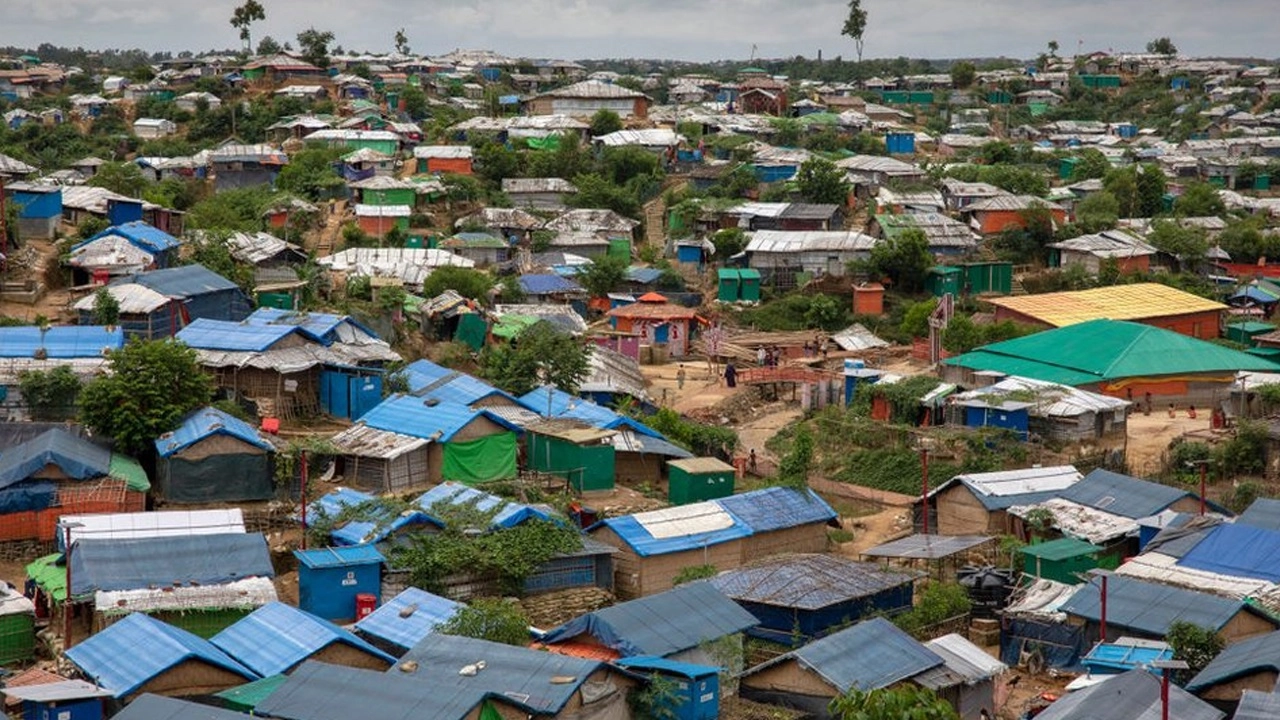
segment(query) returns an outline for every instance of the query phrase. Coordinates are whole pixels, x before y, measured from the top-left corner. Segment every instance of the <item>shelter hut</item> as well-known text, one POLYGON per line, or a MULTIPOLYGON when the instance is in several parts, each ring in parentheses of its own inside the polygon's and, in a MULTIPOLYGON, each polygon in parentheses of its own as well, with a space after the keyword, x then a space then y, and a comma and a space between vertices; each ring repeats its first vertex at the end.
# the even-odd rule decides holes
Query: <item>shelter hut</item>
POLYGON ((311 659, 338 665, 385 671, 395 659, 354 634, 312 614, 280 602, 274 602, 263 606, 211 638, 213 644, 246 667, 263 677, 289 673, 304 661, 311 659))
POLYGON ((528 467, 536 471, 564 477, 569 486, 579 493, 593 491, 608 491, 613 489, 615 477, 615 448, 609 441, 616 431, 597 428, 580 421, 561 419, 549 419, 525 426, 527 449, 528 467))
POLYGON ((190 413, 175 430, 156 439, 157 465, 157 481, 154 489, 156 497, 173 502, 242 502, 271 499, 275 490, 273 465, 274 445, 249 424, 212 407, 207 407, 190 413))
POLYGON ((961 635, 953 633, 924 642, 924 647, 943 658, 944 664, 914 678, 915 682, 936 692, 939 697, 950 703, 962 720, 982 720, 992 717, 997 707, 997 697, 1002 695, 1001 676, 1008 670, 1007 666, 961 635))
POLYGON ((1126 438, 1128 410, 1131 403, 1123 399, 1085 391, 1065 385, 1018 377, 1008 377, 992 385, 954 395, 948 406, 952 411, 947 423, 973 427, 1008 426, 994 420, 993 409, 1006 409, 1012 404, 1025 410, 1026 423, 1024 427, 1009 426, 1016 431, 1057 442, 1122 447, 1126 438))
MULTIPOLYGON (((29 420, 34 413, 52 420, 70 416, 75 408, 34 408, 21 393, 21 375, 27 371, 49 371, 65 366, 84 383, 106 371, 108 366, 107 352, 124 346, 125 336, 121 329, 91 325, 91 320, 85 325, 40 327, 24 326, 0 328, 0 418, 8 421, 29 420)), ((26 422, 21 425, 27 429, 41 427, 38 423, 26 422)), ((10 436, 3 445, 16 445, 19 441, 10 436)))
POLYGON ((1280 676, 1280 632, 1273 632, 1244 640, 1227 647, 1187 683, 1186 689, 1223 710, 1233 710, 1245 691, 1268 693, 1273 691, 1280 676))
POLYGON ((96 685, 110 692, 112 697, 126 702, 146 693, 178 697, 204 695, 228 689, 259 677, 208 641, 186 631, 139 613, 130 616, 67 650, 64 655, 86 677, 92 678, 96 685), (121 658, 129 658, 129 662, 121 662, 121 658))
POLYGON ((1233 720, 1269 720, 1280 715, 1280 694, 1273 691, 1264 691, 1244 690, 1233 715, 1233 720))
POLYGON ((741 667, 743 652, 741 633, 757 624, 757 619, 708 583, 694 581, 661 593, 627 601, 583 615, 545 633, 539 640, 539 646, 556 653, 586 657, 610 657, 653 656, 683 662, 732 668, 741 667), (717 645, 717 653, 708 649, 711 644, 717 645))
POLYGON ((356 634, 387 653, 398 657, 414 647, 464 607, 461 603, 412 587, 408 587, 368 615, 358 621, 354 627, 356 634))
MULTIPOLYGON (((1081 480, 1083 476, 1073 465, 1051 466, 984 473, 970 473, 953 477, 929 492, 925 511, 930 513, 929 527, 943 535, 1003 535, 1012 533, 1012 521, 1008 513, 1009 508, 1018 505, 1030 505, 1050 499, 1081 480)), ((916 501, 917 516, 919 517, 919 501, 916 501)))
POLYGON ((863 551, 863 557, 911 568, 922 566, 935 576, 941 577, 954 576, 956 570, 962 566, 969 564, 972 557, 983 553, 983 547, 992 543, 994 537, 981 535, 964 535, 958 536, 923 534, 916 534, 881 544, 863 551))
POLYGON ((7 666, 29 662, 35 658, 36 620, 36 608, 34 603, 20 592, 11 586, 4 584, 0 589, 0 662, 7 666))
POLYGON ((151 694, 143 694, 136 698, 123 710, 111 717, 126 720, 243 720, 243 714, 233 709, 222 709, 208 704, 151 694))
POLYGON ((759 625, 746 631, 753 636, 790 645, 815 639, 870 614, 893 615, 912 608, 913 586, 920 573, 892 570, 873 563, 864 563, 832 555, 818 554, 800 554, 774 557, 734 570, 724 572, 710 579, 710 583, 757 618, 759 625))
MULTIPOLYGON (((126 275, 109 285, 107 291, 121 303, 121 325, 127 335, 152 339, 172 336, 194 320, 203 319, 239 322, 252 312, 252 302, 238 285, 199 265, 178 267, 126 275)), ((96 294, 77 302, 74 306, 83 322, 92 317, 96 294)))
POLYGON ((740 678, 740 694, 746 699, 800 709, 817 718, 831 718, 828 707, 831 700, 852 690, 870 691, 912 681, 916 676, 944 665, 944 659, 883 618, 873 618, 859 623, 746 670, 740 678))
MULTIPOLYGON (((1146 669, 1135 669, 1115 676, 1095 685, 1067 694, 1036 715, 1039 720, 1093 720, 1104 717, 1131 718, 1164 716, 1165 691, 1160 678, 1146 669)), ((1172 683, 1167 690, 1167 717, 1183 720, 1222 720, 1226 714, 1172 683)))

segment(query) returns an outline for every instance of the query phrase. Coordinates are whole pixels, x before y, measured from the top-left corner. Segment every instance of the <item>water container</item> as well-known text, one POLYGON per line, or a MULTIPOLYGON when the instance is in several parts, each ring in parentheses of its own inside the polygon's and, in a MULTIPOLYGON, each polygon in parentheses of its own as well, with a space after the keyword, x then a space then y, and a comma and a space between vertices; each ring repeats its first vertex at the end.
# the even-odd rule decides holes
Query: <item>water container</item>
POLYGON ((359 593, 355 596, 356 608, 356 620, 358 621, 368 616, 376 609, 377 601, 376 596, 370 593, 359 593))

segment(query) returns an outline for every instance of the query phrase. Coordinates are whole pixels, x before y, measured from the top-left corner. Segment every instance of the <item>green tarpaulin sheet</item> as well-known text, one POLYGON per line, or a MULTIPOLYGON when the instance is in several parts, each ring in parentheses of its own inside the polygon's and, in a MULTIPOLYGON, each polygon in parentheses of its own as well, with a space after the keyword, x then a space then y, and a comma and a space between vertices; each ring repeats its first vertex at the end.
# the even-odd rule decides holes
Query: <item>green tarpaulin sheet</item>
POLYGON ((529 148, 540 150, 554 150, 559 148, 560 144, 560 136, 556 134, 552 134, 542 138, 536 138, 532 137, 525 139, 529 148))
POLYGON ((493 336, 506 339, 513 339, 526 329, 538 323, 542 318, 532 316, 507 314, 499 318, 493 329, 493 336))
POLYGON ((467 345, 475 351, 479 351, 484 344, 488 329, 487 324, 482 316, 472 313, 460 314, 454 339, 467 345))
POLYGON ((517 443, 515 433, 505 432, 470 441, 445 443, 443 451, 442 474, 444 480, 451 480, 470 485, 514 477, 516 472, 517 443))

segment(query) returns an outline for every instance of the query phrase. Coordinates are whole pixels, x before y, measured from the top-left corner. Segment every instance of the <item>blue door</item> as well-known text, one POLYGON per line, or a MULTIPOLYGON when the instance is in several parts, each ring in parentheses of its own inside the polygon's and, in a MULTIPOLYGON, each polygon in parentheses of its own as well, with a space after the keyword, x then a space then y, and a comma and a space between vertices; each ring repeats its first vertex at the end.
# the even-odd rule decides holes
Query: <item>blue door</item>
POLYGON ((369 374, 361 376, 351 376, 347 385, 349 389, 349 396, 350 420, 357 420, 382 401, 382 376, 369 374))
POLYGON ((331 416, 348 419, 350 411, 348 381, 348 376, 338 371, 326 370, 321 373, 321 387, 322 409, 331 416))
POLYGON ((669 339, 669 332, 670 326, 666 323, 654 327, 654 343, 667 343, 669 339))

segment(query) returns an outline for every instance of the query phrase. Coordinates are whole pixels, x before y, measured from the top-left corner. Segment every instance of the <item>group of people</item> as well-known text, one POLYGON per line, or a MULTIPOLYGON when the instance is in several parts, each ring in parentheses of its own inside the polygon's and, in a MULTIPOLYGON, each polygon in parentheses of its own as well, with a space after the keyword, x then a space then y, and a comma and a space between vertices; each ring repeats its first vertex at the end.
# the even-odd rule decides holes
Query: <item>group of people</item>
POLYGON ((775 367, 780 364, 783 359, 783 353, 782 349, 776 346, 760 346, 757 350, 757 364, 761 367, 775 367))
POLYGON ((812 342, 806 341, 803 346, 803 356, 807 358, 810 357, 821 357, 824 361, 827 359, 829 348, 829 341, 825 336, 819 335, 812 342))

